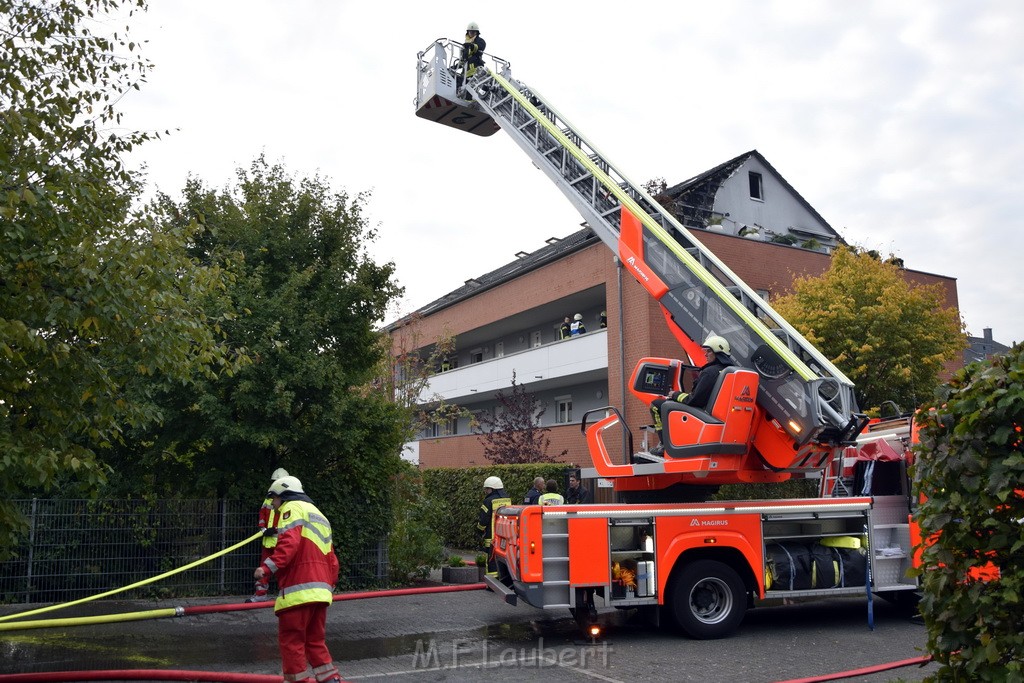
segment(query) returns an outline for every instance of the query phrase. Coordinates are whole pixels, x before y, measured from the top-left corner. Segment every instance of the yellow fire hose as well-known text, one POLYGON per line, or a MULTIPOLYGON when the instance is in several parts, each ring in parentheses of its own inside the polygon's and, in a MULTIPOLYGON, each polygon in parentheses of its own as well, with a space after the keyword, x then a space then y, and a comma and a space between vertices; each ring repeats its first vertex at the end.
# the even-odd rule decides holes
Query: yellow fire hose
POLYGON ((145 611, 58 619, 49 619, 25 621, 0 624, 0 632, 44 628, 52 628, 144 620, 179 616, 180 607, 173 607, 145 611))
MULTIPOLYGON (((0 622, 61 609, 106 597, 146 585, 185 571, 238 549, 262 536, 262 532, 257 532, 250 537, 239 542, 234 545, 183 566, 127 586, 77 600, 4 616, 0 616, 0 622)), ((166 608, 126 614, 14 623, 15 624, 0 624, 0 631, 4 631, 48 626, 75 625, 114 621, 128 621, 167 616, 175 616, 177 608, 166 608)))

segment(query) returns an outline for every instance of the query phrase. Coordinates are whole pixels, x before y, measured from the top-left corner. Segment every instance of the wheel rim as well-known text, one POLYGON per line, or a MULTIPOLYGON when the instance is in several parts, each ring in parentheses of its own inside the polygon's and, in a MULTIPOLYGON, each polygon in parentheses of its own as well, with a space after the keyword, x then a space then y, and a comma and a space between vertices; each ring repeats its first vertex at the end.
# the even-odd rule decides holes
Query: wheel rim
POLYGON ((734 599, 727 583, 718 578, 710 577, 697 582, 690 591, 689 598, 690 611, 694 618, 705 624, 716 624, 726 619, 732 611, 734 599))

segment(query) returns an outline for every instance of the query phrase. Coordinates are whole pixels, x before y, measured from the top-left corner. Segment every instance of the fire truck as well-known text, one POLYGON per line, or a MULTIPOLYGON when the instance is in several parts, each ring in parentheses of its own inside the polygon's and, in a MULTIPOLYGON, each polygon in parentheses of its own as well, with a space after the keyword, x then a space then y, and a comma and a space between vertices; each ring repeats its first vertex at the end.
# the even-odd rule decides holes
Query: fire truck
POLYGON ((649 426, 638 445, 618 409, 611 405, 583 415, 582 427, 594 467, 588 474, 610 481, 621 504, 504 507, 496 513, 493 548, 499 573, 486 579, 488 586, 512 605, 521 600, 541 609, 569 609, 584 627, 596 619, 595 598, 609 607, 642 610, 659 623, 665 619, 695 639, 719 638, 735 631, 755 599, 847 595, 879 596, 909 602, 919 585, 907 572, 914 562, 915 528, 911 522, 912 501, 908 479, 912 423, 907 415, 874 422, 858 412, 853 383, 668 212, 610 161, 539 92, 512 77, 509 62, 489 54, 491 64, 467 77, 459 60, 461 43, 440 38, 418 54, 416 116, 483 137, 504 130, 573 204, 593 231, 659 305, 686 358, 641 358, 628 381, 632 396, 649 406, 654 399, 683 389, 691 358, 701 358, 700 345, 710 334, 726 338, 738 365, 722 372, 704 411, 673 400, 662 403, 663 451, 654 454, 648 444, 649 426), (707 502, 707 491, 726 483, 783 482, 790 479, 815 479, 820 495, 807 499, 707 502))

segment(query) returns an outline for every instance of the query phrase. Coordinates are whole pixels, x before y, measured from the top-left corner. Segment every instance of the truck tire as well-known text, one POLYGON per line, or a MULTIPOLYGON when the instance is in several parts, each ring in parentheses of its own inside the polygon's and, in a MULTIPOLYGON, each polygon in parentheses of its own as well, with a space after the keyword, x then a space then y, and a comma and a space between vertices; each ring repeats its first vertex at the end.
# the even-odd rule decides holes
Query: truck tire
POLYGON ((685 566, 672 577, 666 605, 675 624, 688 636, 695 639, 717 639, 728 635, 736 629, 744 616, 747 604, 744 583, 736 571, 724 563, 713 560, 699 560, 685 566))

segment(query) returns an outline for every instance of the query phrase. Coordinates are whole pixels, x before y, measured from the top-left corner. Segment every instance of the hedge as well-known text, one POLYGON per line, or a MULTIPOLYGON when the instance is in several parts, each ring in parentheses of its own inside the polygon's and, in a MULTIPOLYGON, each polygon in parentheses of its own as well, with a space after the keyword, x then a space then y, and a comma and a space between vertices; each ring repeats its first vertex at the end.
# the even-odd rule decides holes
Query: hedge
POLYGON ((521 503, 536 476, 559 481, 559 492, 564 494, 567 487, 568 474, 577 470, 562 463, 542 463, 521 465, 496 465, 484 467, 450 468, 435 468, 423 470, 423 479, 426 492, 443 510, 442 518, 446 520, 444 527, 439 530, 446 547, 463 549, 477 549, 480 544, 476 527, 478 511, 483 499, 483 481, 489 476, 499 476, 513 503, 521 503))
POLYGON ((916 420, 921 428, 913 472, 916 492, 927 498, 916 511, 923 539, 921 576, 923 596, 919 605, 928 634, 927 650, 942 666, 928 681, 1024 681, 1024 434, 1024 344, 1019 344, 1005 354, 985 363, 974 363, 956 374, 950 384, 947 398, 924 407, 916 420))

